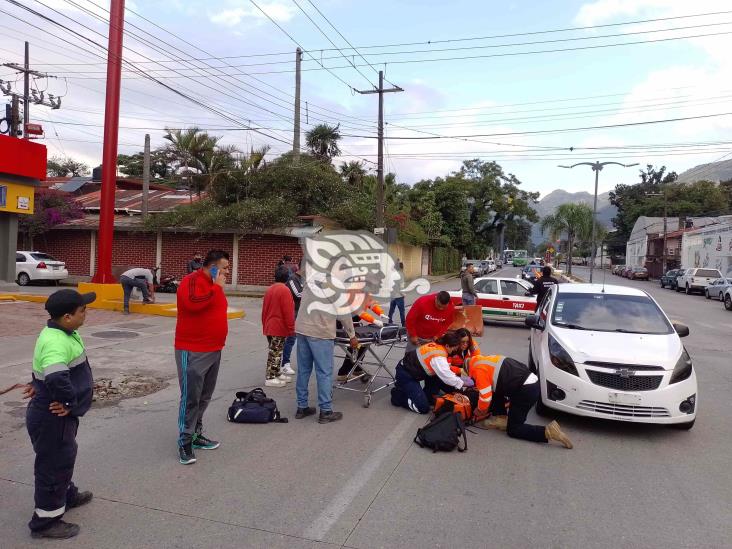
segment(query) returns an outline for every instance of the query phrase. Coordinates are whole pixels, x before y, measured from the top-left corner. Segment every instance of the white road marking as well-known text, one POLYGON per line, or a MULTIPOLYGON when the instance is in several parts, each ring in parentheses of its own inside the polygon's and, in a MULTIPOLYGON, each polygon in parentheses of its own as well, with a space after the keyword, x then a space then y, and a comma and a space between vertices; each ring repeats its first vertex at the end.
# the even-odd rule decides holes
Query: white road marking
POLYGON ((697 324, 708 329, 716 329, 719 327, 717 326, 711 325, 707 323, 699 321, 696 321, 697 324))
POLYGON ((371 454, 330 503, 304 532, 303 536, 308 539, 322 541, 350 504, 378 470, 382 463, 393 450, 395 445, 402 440, 407 431, 412 429, 417 416, 406 411, 407 414, 377 448, 371 454))

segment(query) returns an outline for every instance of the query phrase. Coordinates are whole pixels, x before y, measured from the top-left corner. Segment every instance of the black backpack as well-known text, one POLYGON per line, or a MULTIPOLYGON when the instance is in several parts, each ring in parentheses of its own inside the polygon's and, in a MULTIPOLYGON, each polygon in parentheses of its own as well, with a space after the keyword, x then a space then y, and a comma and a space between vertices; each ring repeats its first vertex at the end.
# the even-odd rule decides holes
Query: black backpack
POLYGON ((239 423, 267 423, 271 422, 282 423, 288 423, 287 418, 282 418, 278 409, 275 401, 267 396, 261 388, 256 388, 249 392, 236 392, 236 398, 228 410, 227 417, 228 421, 239 423))
POLYGON ((467 450, 467 441, 465 427, 462 418, 459 413, 444 413, 435 417, 423 427, 418 430, 414 442, 418 444, 421 448, 431 448, 433 452, 442 451, 448 452, 457 448, 459 452, 463 452, 467 450), (463 444, 461 448, 461 437, 463 444))

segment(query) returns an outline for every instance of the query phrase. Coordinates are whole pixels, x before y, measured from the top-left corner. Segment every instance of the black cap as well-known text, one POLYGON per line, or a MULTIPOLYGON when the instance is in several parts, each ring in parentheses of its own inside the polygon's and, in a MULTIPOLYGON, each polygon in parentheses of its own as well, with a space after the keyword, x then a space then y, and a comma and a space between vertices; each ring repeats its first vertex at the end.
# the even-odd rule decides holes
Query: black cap
POLYGON ((81 294, 77 291, 72 289, 63 289, 57 291, 50 295, 45 304, 45 308, 48 312, 51 318, 57 318, 67 314, 74 313, 78 308, 94 302, 96 298, 96 294, 92 292, 81 294))

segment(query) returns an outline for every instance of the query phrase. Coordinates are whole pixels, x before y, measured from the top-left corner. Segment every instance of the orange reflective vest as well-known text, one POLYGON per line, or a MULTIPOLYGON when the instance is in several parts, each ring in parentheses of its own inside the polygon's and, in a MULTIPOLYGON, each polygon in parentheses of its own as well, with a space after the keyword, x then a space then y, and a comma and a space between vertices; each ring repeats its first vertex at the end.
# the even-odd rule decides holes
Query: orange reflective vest
POLYGON ((448 354, 446 348, 443 346, 434 342, 431 342, 419 347, 416 351, 417 358, 420 365, 428 376, 435 376, 436 373, 432 365, 433 360, 438 357, 448 358, 448 354))
POLYGON ((475 382, 475 386, 479 393, 478 406, 478 411, 480 415, 486 415, 490 407, 501 367, 505 358, 503 355, 495 355, 487 356, 477 355, 466 359, 466 363, 468 374, 475 382))

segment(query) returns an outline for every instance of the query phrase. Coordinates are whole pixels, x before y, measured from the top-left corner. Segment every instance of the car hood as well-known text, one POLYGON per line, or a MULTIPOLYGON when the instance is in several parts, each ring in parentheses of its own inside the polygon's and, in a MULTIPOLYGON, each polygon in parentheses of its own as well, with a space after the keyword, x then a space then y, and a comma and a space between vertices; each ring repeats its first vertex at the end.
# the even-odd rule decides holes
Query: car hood
POLYGON ((682 351, 683 347, 679 338, 675 333, 661 335, 633 334, 576 330, 554 327, 552 331, 554 336, 576 362, 583 363, 594 361, 595 362, 660 366, 668 370, 673 369, 682 351))

